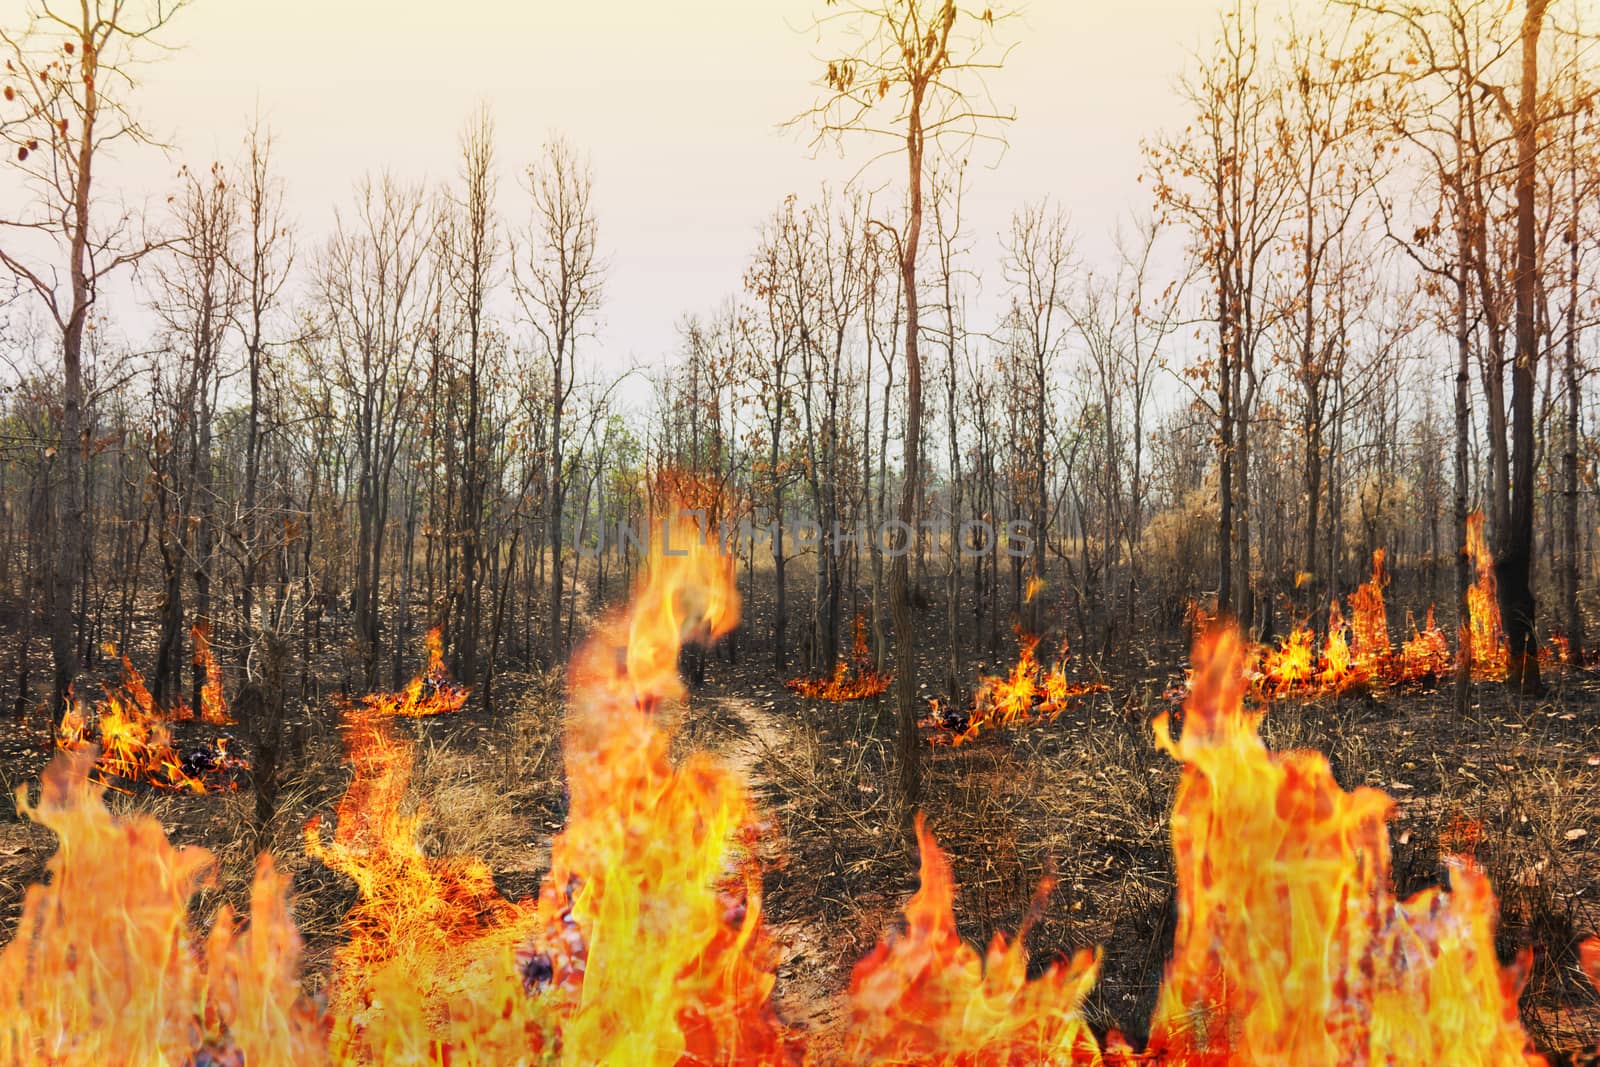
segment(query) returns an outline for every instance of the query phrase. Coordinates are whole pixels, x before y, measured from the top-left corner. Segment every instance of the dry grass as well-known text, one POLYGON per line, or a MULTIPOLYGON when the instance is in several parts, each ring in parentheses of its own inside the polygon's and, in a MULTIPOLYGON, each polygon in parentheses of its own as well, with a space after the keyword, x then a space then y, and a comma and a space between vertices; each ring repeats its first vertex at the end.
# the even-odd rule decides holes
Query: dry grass
MULTIPOLYGON (((1390 691, 1275 705, 1262 722, 1271 749, 1313 748, 1326 754, 1341 785, 1381 787, 1397 801, 1391 837, 1396 888, 1405 895, 1447 879, 1446 853, 1468 854, 1487 871, 1502 898, 1501 955, 1529 946, 1536 952, 1524 1001, 1526 1022, 1542 1047, 1567 1050, 1600 1030, 1596 999, 1576 970, 1575 946, 1600 920, 1600 680, 1562 672, 1542 701, 1513 701, 1492 684, 1477 688, 1472 714, 1457 720, 1442 693, 1390 691)), ((1054 877, 1055 889, 1028 940, 1037 965, 1068 949, 1104 946, 1103 976, 1087 1008, 1094 1025, 1142 1036, 1170 945, 1175 894, 1166 825, 1179 768, 1152 743, 1149 725, 1182 658, 1157 649, 1146 660, 1106 669, 1112 688, 1052 723, 991 734, 968 746, 930 749, 925 811, 957 874, 957 923, 974 944, 1018 927, 1042 878, 1054 877)), ((723 750, 750 775, 758 804, 778 829, 766 861, 765 910, 783 946, 777 996, 783 1015, 824 1030, 834 1025, 851 966, 889 929, 916 883, 916 855, 886 794, 892 713, 887 699, 843 705, 807 703, 781 689, 768 662, 735 664, 713 659, 707 684, 684 711, 674 751, 723 750)), ((396 726, 418 742, 409 803, 426 807, 422 844, 430 854, 477 855, 489 863, 508 898, 533 893, 566 813, 561 761, 560 676, 507 676, 496 689, 497 709, 396 726)), ((117 810, 149 812, 181 843, 204 844, 218 856, 217 881, 195 904, 202 924, 223 900, 242 905, 259 843, 294 875, 296 917, 306 938, 308 986, 322 983, 354 892, 350 882, 305 857, 301 828, 314 815, 330 816, 349 779, 336 723, 327 711, 313 718, 302 757, 284 778, 280 812, 258 844, 252 830, 252 795, 111 797, 117 810)), ((0 921, 8 926, 54 845, 49 832, 14 819, 0 822, 0 921)), ((0 776, 14 783, 35 777, 45 754, 0 762, 0 776)))
MULTIPOLYGON (((1392 831, 1395 887, 1403 896, 1448 880, 1447 854, 1467 854, 1486 870, 1501 896, 1500 950, 1508 962, 1522 946, 1536 954, 1523 1001, 1525 1021, 1542 1048, 1573 1049, 1600 1031, 1600 1003, 1576 968, 1576 943, 1600 921, 1600 681, 1570 674, 1541 702, 1512 702, 1498 685, 1477 686, 1473 714, 1456 722, 1446 694, 1411 690, 1364 693, 1271 707, 1263 722, 1263 738, 1271 749, 1309 748, 1324 752, 1342 786, 1381 788, 1397 801, 1392 831)), ((1102 978, 1087 1007, 1092 1023, 1142 1038, 1170 945, 1176 905, 1166 826, 1179 768, 1153 745, 1149 722, 1164 706, 1159 695, 1169 680, 1144 676, 1113 678, 1113 690, 1054 722, 991 735, 971 746, 931 749, 925 811, 957 874, 957 923, 976 945, 1017 928, 1041 879, 1054 877, 1055 889, 1029 940, 1037 967, 1058 953, 1094 944, 1104 947, 1102 978)), ((895 920, 895 911, 915 887, 915 860, 878 788, 885 779, 884 704, 822 705, 779 700, 771 714, 782 716, 792 741, 764 758, 759 772, 794 854, 788 868, 768 876, 769 906, 780 921, 822 928, 835 940, 819 995, 838 995, 853 963, 895 920)))

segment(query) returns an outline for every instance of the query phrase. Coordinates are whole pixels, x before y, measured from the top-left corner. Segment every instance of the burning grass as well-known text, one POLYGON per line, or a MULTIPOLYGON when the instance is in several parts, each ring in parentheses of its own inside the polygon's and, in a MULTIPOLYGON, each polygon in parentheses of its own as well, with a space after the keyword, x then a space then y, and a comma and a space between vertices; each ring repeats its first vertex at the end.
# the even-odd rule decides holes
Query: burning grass
POLYGON ((443 645, 440 627, 434 627, 426 633, 425 642, 427 660, 422 670, 400 692, 367 694, 360 699, 359 706, 365 713, 380 716, 395 716, 409 718, 424 718, 457 712, 465 706, 470 692, 452 680, 443 660, 443 645))
MULTIPOLYGON (((120 656, 121 678, 107 689, 102 699, 88 707, 74 695, 56 732, 56 746, 66 752, 96 751, 95 773, 119 789, 142 785, 167 790, 202 793, 236 788, 235 776, 244 769, 244 762, 231 747, 227 734, 200 739, 182 748, 175 742, 170 723, 193 721, 196 713, 181 698, 168 709, 158 705, 141 675, 126 656, 120 656)), ((208 627, 198 626, 192 632, 196 668, 203 672, 200 719, 215 726, 232 723, 223 695, 220 668, 211 652, 208 627)))
MULTIPOLYGON (((1348 598, 1349 624, 1336 599, 1330 603, 1326 634, 1319 650, 1315 633, 1302 621, 1275 647, 1252 650, 1254 665, 1249 669, 1258 691, 1267 697, 1304 696, 1343 692, 1357 686, 1433 682, 1448 674, 1460 657, 1465 657, 1472 677, 1488 681, 1504 679, 1508 652, 1498 604, 1492 558, 1484 539, 1482 512, 1468 516, 1466 552, 1474 564, 1476 578, 1468 593, 1469 620, 1459 631, 1456 653, 1452 653, 1444 633, 1435 625, 1432 605, 1420 630, 1411 622, 1412 635, 1396 653, 1391 643, 1383 591, 1389 581, 1383 548, 1373 551, 1372 576, 1348 598)), ((1566 663, 1565 640, 1557 635, 1540 658, 1566 663)))
MULTIPOLYGON (((248 928, 225 914, 202 936, 187 906, 211 863, 203 852, 173 849, 155 820, 108 815, 81 752, 51 768, 39 803, 22 809, 61 838, 49 885, 30 890, 16 935, 2 954, 10 1060, 53 1063, 180 1062, 195 1055, 282 1062, 948 1063, 1317 1062, 1537 1063, 1516 1008, 1524 983, 1540 974, 1525 952, 1504 970, 1496 954, 1491 877, 1500 878, 1507 906, 1549 916, 1550 904, 1520 890, 1560 882, 1543 874, 1581 834, 1520 817, 1552 851, 1544 866, 1500 876, 1493 858, 1501 821, 1438 816, 1451 841, 1479 853, 1447 864, 1447 883, 1402 900, 1413 862, 1411 781, 1346 791, 1334 780, 1371 777, 1374 750, 1340 728, 1330 761, 1313 752, 1270 753, 1246 704, 1248 650, 1233 631, 1217 631, 1196 649, 1194 682, 1180 719, 1158 719, 1156 737, 1179 769, 1131 757, 1141 731, 1133 704, 1087 762, 1094 831, 1065 837, 1059 889, 1070 916, 1118 877, 1111 867, 1121 842, 1152 869, 1145 913, 1159 916, 1170 893, 1175 930, 1142 1053, 1106 1028, 1106 993, 1128 988, 1127 944, 1030 968, 1026 946, 1049 927, 1055 899, 1022 844, 1054 758, 1042 749, 1031 772, 994 789, 1000 763, 974 778, 963 801, 984 823, 988 875, 945 853, 920 823, 921 880, 899 927, 855 965, 843 1003, 849 1030, 830 1045, 783 1021, 779 962, 796 960, 765 922, 760 859, 775 827, 759 813, 739 772, 701 752, 673 759, 669 707, 685 696, 676 669, 679 642, 724 633, 738 613, 726 562, 709 551, 657 563, 631 610, 606 625, 573 665, 564 752, 572 804, 536 900, 512 900, 475 852, 422 847, 427 810, 406 806, 417 749, 363 708, 346 730, 354 772, 331 842, 314 829, 307 850, 356 882, 322 1009, 295 982, 300 946, 283 880, 265 865, 255 880, 248 928), (964 898, 1011 902, 1021 932, 974 951, 956 921, 957 884, 964 898), (1156 819, 1171 795, 1170 881, 1156 819), (107 1020, 117 996, 141 1010, 107 1020), (1389 821, 1402 825, 1391 863, 1389 821)), ((881 748, 861 734, 853 767, 835 766, 882 829, 881 748)), ((1525 779, 1526 804, 1575 819, 1585 793, 1556 776, 1525 779)), ((936 760, 935 781, 981 757, 945 748, 936 760)), ((1160 919, 1140 947, 1145 971, 1163 956, 1160 919)), ((760 776, 781 788, 783 754, 765 751, 760 776)), ((903 858, 891 841, 872 862, 879 871, 903 858)), ((821 743, 786 756, 834 762, 821 743)), ((1006 761, 1008 747, 986 746, 981 759, 1006 761)), ((880 923, 894 903, 862 915, 880 923)), ((1088 926, 1068 925, 1079 946, 1088 926)))
POLYGON ((879 673, 868 642, 865 616, 858 613, 853 621, 853 640, 851 653, 848 659, 838 663, 832 676, 826 679, 793 678, 786 683, 788 688, 808 699, 836 702, 856 701, 876 697, 888 690, 893 675, 879 673))
POLYGON ((945 708, 935 701, 924 725, 933 728, 932 741, 957 746, 970 742, 987 730, 1004 729, 1032 722, 1051 722, 1091 694, 1106 692, 1109 687, 1101 681, 1071 679, 1068 672, 1071 656, 1064 640, 1055 659, 1046 666, 1036 657, 1041 638, 1018 630, 1019 653, 1017 660, 1006 676, 984 676, 979 680, 970 709, 945 708))

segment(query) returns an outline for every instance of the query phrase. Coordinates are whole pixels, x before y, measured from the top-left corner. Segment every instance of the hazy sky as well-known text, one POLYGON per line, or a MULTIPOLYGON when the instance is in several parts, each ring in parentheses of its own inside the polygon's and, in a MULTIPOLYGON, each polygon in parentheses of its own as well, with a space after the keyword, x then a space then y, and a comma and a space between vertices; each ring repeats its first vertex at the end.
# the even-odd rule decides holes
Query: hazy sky
MULTIPOLYGON (((307 255, 362 172, 389 169, 401 177, 440 180, 454 175, 457 130, 479 100, 490 103, 497 123, 502 213, 517 220, 526 208, 516 177, 551 131, 560 131, 592 154, 602 247, 611 264, 602 329, 589 354, 608 363, 653 363, 675 348, 674 322, 687 310, 709 311, 737 287, 759 223, 791 192, 810 197, 824 180, 848 177, 868 152, 858 143, 846 165, 831 150, 815 159, 804 135, 778 127, 813 101, 822 51, 810 24, 822 0, 591 0, 587 3, 528 0, 195 0, 174 24, 169 39, 182 49, 145 71, 138 112, 176 147, 172 159, 128 159, 117 181, 134 198, 162 190, 178 164, 235 159, 245 122, 258 106, 277 139, 276 158, 307 255)), ((994 170, 976 170, 967 209, 981 267, 996 287, 995 238, 1016 205, 1049 194, 1067 207, 1093 259, 1120 215, 1148 208, 1147 186, 1136 185, 1140 139, 1183 119, 1172 87, 1188 56, 1216 24, 1214 0, 1034 0, 1006 31, 1019 45, 991 87, 998 102, 1017 111, 1008 149, 994 170)))

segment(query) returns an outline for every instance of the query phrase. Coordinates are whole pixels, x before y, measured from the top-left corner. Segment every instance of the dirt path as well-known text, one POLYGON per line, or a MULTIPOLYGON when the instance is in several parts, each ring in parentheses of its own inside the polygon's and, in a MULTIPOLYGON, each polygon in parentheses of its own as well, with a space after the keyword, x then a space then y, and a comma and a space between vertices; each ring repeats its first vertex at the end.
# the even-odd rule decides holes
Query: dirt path
MULTIPOLYGON (((702 705, 730 728, 722 732, 719 750, 726 762, 746 780, 759 811, 773 822, 770 832, 764 834, 760 858, 764 870, 789 863, 788 844, 783 833, 784 805, 781 793, 771 785, 764 771, 769 751, 783 751, 788 738, 782 724, 768 708, 742 696, 716 696, 703 698, 702 705)), ((844 1017, 843 997, 826 981, 824 968, 817 967, 813 960, 821 955, 824 933, 800 921, 770 922, 768 928, 777 952, 777 981, 773 1000, 783 1020, 820 1038, 835 1034, 844 1017)))

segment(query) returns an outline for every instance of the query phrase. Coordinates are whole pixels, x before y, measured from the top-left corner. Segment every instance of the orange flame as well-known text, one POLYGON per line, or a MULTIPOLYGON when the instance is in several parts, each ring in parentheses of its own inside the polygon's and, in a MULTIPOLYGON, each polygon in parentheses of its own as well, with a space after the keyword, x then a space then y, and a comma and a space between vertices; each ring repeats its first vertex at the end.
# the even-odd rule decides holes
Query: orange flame
POLYGON ((19 811, 57 834, 60 848, 47 865, 51 880, 28 888, 16 935, 0 956, 0 1062, 81 1067, 115 1064, 187 1063, 199 1049, 229 1050, 252 1065, 294 1065, 326 1059, 315 1014, 298 989, 300 941, 285 899, 287 884, 264 855, 256 870, 250 927, 241 930, 225 908, 203 943, 189 927, 189 902, 214 861, 203 848, 173 848, 154 817, 113 818, 103 803, 103 787, 88 780, 95 754, 84 751, 59 755, 44 772, 38 804, 29 804, 25 786, 16 792, 19 811))
POLYGON ((1084 696, 1109 690, 1105 683, 1070 679, 1067 674, 1067 664, 1071 658, 1064 640, 1058 657, 1046 667, 1035 656, 1040 637, 1023 633, 1019 627, 1017 633, 1019 644, 1018 660, 1006 677, 982 676, 978 683, 970 712, 955 716, 935 706, 934 714, 924 723, 949 730, 951 734, 934 734, 935 739, 957 745, 973 740, 984 730, 1010 727, 1033 721, 1053 721, 1084 696))
POLYGON ((509 966, 514 947, 525 935, 532 918, 532 902, 511 904, 498 895, 488 866, 473 857, 427 857, 416 838, 427 811, 402 812, 414 760, 411 746, 393 737, 387 719, 369 709, 356 709, 346 723, 346 744, 355 775, 337 808, 338 826, 331 840, 325 840, 318 818, 306 827, 307 854, 353 879, 360 897, 344 919, 348 938, 336 953, 329 1005, 333 1019, 332 1048, 342 1062, 399 1062, 425 1055, 448 1038, 453 1005, 491 998, 496 987, 493 960, 509 966))
POLYGON ((809 699, 842 702, 866 699, 880 695, 887 690, 892 681, 892 675, 879 673, 868 642, 865 617, 858 612, 853 623, 853 646, 849 659, 838 663, 832 676, 827 679, 794 678, 785 683, 788 688, 809 699))
POLYGON ((1317 672, 1317 653, 1315 649, 1315 633, 1303 623, 1299 623, 1280 643, 1278 648, 1267 650, 1263 658, 1262 674, 1269 695, 1283 696, 1293 690, 1309 687, 1317 672))
POLYGON ((1185 765, 1171 819, 1179 917, 1173 952, 1152 1023, 1150 1051, 1188 1064, 1401 1062, 1479 1064, 1536 1062, 1518 1020, 1519 971, 1499 968, 1493 945, 1494 898, 1485 877, 1467 861, 1453 862, 1453 891, 1429 890, 1403 902, 1393 898, 1386 822, 1394 809, 1388 796, 1366 787, 1345 793, 1318 752, 1268 753, 1258 737, 1255 718, 1243 711, 1245 645, 1235 628, 1208 633, 1195 647, 1195 686, 1184 708, 1181 737, 1174 739, 1166 715, 1156 721, 1156 740, 1185 765))
MULTIPOLYGON (((177 710, 169 714, 157 705, 144 680, 126 656, 122 656, 122 677, 90 711, 76 698, 70 699, 57 732, 57 748, 65 752, 87 751, 98 743, 98 773, 126 783, 141 783, 163 789, 200 793, 234 787, 230 773, 244 766, 244 761, 229 750, 229 739, 224 736, 197 742, 185 753, 178 752, 168 722, 175 718, 193 719, 192 711, 180 702, 177 710)), ((214 704, 226 722, 226 710, 220 699, 220 672, 214 704)), ((208 652, 208 673, 216 667, 208 652)))
MULTIPOLYGON (((1509 651, 1499 609, 1493 557, 1487 546, 1484 534, 1484 517, 1481 511, 1475 511, 1467 518, 1467 541, 1464 550, 1474 563, 1476 578, 1474 583, 1467 591, 1470 627, 1462 634, 1464 641, 1470 640, 1470 664, 1474 674, 1490 679, 1503 678, 1507 672, 1509 651)), ((1464 645, 1463 654, 1468 654, 1464 645)))
POLYGON ((1385 567, 1385 548, 1374 549, 1372 560, 1372 578, 1350 595, 1352 650, 1357 664, 1368 674, 1380 672, 1387 668, 1392 653, 1383 590, 1390 580, 1385 567))
POLYGON ((759 881, 747 851, 758 829, 745 786, 735 773, 701 752, 675 765, 661 713, 685 694, 676 664, 685 640, 711 641, 732 629, 739 615, 731 560, 684 523, 669 522, 630 611, 605 623, 572 663, 565 756, 572 804, 569 825, 553 844, 551 869, 540 893, 540 931, 524 953, 524 969, 542 1000, 554 1002, 565 1063, 789 1063, 797 1055, 770 1005, 774 963, 761 920, 759 881))
MULTIPOLYGON (((60 837, 48 884, 29 889, 17 935, 0 956, 0 1061, 71 1065, 180 1062, 497 1064, 794 1065, 815 1061, 771 1007, 774 971, 753 850, 763 829, 739 775, 702 752, 674 760, 670 719, 685 690, 676 669, 682 643, 726 634, 739 616, 730 560, 680 525, 661 539, 630 609, 607 620, 572 662, 565 753, 571 807, 536 902, 505 902, 481 860, 426 855, 415 833, 425 813, 404 808, 412 753, 372 707, 353 708, 347 734, 354 775, 331 840, 308 826, 308 850, 355 881, 360 894, 336 959, 325 1022, 307 1003, 296 982, 299 946, 280 879, 265 856, 257 872, 247 930, 225 913, 208 938, 194 933, 188 906, 211 859, 200 849, 174 849, 152 818, 112 819, 89 776, 93 751, 61 755, 47 770, 37 807, 19 792, 19 808, 60 837)), ((851 979, 845 1062, 936 1065, 1327 1064, 1364 1063, 1537 1064, 1515 1009, 1526 961, 1501 969, 1493 945, 1495 901, 1487 880, 1468 858, 1450 860, 1452 886, 1398 900, 1391 884, 1387 826, 1394 803, 1377 789, 1342 790, 1320 753, 1268 753, 1245 703, 1253 651, 1234 626, 1214 626, 1195 642, 1191 690, 1178 723, 1156 719, 1155 742, 1183 765, 1170 820, 1178 920, 1145 1051, 1136 1054, 1114 1033, 1100 1046, 1081 1015, 1099 963, 1091 951, 1054 963, 1030 982, 1023 938, 1050 887, 1047 881, 1016 938, 998 937, 982 955, 958 936, 951 867, 920 818, 921 886, 905 907, 905 924, 858 964, 851 979)), ((1025 644, 1036 701, 1054 699, 1025 644)), ((1600 978, 1600 944, 1580 949, 1585 972, 1600 978)), ((1343 622, 1333 604, 1329 632, 1343 641, 1343 622)))
POLYGON ((1322 660, 1321 683, 1329 690, 1338 691, 1353 683, 1360 673, 1348 643, 1346 625, 1337 601, 1333 600, 1330 604, 1327 636, 1325 640, 1322 660))
POLYGON ((1398 667, 1398 673, 1401 680, 1412 681, 1428 678, 1441 678, 1449 672, 1453 659, 1445 634, 1435 623, 1433 606, 1429 606, 1424 626, 1419 630, 1412 622, 1412 636, 1402 646, 1398 667))
MULTIPOLYGON (((1012 940, 998 933, 982 957, 958 935, 953 913, 954 884, 950 866, 919 814, 915 825, 921 856, 921 885, 905 907, 905 934, 882 942, 855 966, 850 985, 849 1063, 887 1064, 1028 1064, 1098 1062, 1097 1047, 1079 1008, 1098 975, 1098 954, 1085 950, 1068 960, 1055 961, 1039 978, 1028 982, 1022 931, 1012 940)), ((1045 885, 1036 901, 1035 914, 1049 885, 1045 885)))
POLYGON ((222 672, 211 648, 209 622, 201 621, 191 628, 194 665, 203 669, 206 679, 201 691, 201 720, 216 725, 230 725, 232 721, 224 698, 222 672))
POLYGON ((443 646, 440 627, 436 626, 427 631, 425 642, 428 658, 425 666, 401 692, 368 694, 359 700, 362 708, 377 715, 422 718, 457 712, 464 706, 469 696, 469 690, 452 681, 443 661, 443 646))

